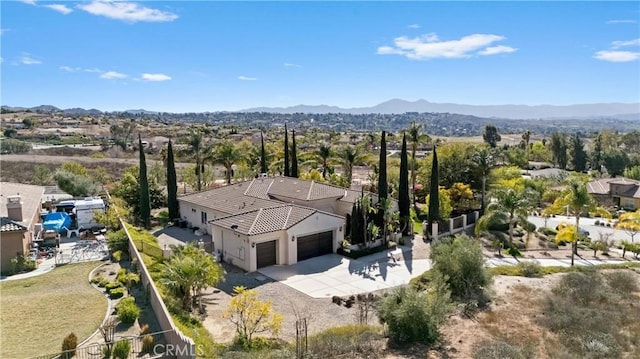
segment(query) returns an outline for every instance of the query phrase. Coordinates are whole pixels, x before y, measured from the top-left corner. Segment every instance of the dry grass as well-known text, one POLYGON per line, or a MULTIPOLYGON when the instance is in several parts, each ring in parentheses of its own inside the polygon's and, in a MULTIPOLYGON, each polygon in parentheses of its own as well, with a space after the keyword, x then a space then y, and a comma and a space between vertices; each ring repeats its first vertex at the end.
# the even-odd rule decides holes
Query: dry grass
POLYGON ((104 318, 107 308, 107 299, 88 283, 88 274, 100 263, 91 262, 62 266, 42 275, 26 279, 0 282, 0 348, 0 358, 22 358, 59 352, 64 337, 74 331, 80 343, 95 331, 104 318))

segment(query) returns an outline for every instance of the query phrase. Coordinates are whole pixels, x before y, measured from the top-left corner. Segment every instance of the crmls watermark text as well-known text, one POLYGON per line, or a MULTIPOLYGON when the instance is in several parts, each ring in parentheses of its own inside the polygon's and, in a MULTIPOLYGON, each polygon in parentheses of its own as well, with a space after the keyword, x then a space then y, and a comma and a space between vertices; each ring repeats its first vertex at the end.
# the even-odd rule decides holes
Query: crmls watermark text
POLYGON ((153 355, 163 355, 175 357, 184 356, 189 356, 193 357, 198 356, 203 356, 204 352, 200 346, 183 345, 163 344, 156 344, 153 348, 153 355))

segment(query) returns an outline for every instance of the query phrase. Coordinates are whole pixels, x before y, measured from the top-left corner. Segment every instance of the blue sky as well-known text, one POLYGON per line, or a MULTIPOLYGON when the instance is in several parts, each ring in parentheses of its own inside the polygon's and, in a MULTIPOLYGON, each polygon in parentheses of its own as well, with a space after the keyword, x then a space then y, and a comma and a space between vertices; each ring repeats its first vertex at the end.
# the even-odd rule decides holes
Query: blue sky
POLYGON ((346 107, 372 106, 393 98, 472 104, 562 104, 640 101, 640 3, 634 1, 616 2, 320 2, 109 1, 24 1, 1 1, 1 104, 13 106, 55 105, 62 108, 79 107, 106 110, 143 109, 178 112, 237 110, 261 106, 278 107, 325 104, 346 107))

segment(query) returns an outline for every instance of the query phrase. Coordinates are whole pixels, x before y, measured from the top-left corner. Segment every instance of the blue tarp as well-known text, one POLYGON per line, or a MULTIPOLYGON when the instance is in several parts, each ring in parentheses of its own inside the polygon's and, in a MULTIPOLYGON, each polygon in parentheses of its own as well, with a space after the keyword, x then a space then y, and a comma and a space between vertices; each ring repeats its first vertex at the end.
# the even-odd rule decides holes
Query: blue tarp
POLYGON ((59 233, 64 231, 68 229, 71 224, 71 220, 70 216, 66 213, 62 212, 53 212, 47 214, 44 219, 43 224, 43 228, 46 230, 54 230, 59 233))

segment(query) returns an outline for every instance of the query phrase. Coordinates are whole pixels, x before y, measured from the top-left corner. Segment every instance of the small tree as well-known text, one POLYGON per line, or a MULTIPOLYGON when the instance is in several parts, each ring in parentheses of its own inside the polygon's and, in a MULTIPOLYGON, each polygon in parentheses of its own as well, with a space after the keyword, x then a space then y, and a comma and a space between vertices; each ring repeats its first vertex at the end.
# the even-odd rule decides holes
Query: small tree
POLYGON ((501 137, 497 129, 494 125, 486 125, 483 134, 483 140, 493 148, 497 147, 497 142, 501 142, 501 137))
POLYGON ((262 130, 260 134, 261 136, 261 143, 260 162, 260 172, 266 174, 268 171, 266 159, 266 155, 264 143, 263 133, 262 130))
POLYGON ((411 220, 410 215, 409 179, 406 137, 406 133, 403 136, 401 151, 398 197, 398 202, 402 232, 404 236, 410 235, 410 224, 411 220))
POLYGON ((480 304, 484 304, 486 297, 485 290, 491 281, 488 273, 484 265, 484 257, 479 242, 474 241, 465 235, 460 235, 450 239, 445 239, 438 242, 432 246, 431 257, 433 264, 433 269, 443 275, 451 291, 451 295, 455 300, 466 301, 476 301, 480 304))
POLYGON ((390 337, 397 342, 402 343, 418 342, 429 345, 435 343, 440 336, 439 328, 445 321, 450 308, 450 293, 442 276, 437 273, 432 279, 430 289, 426 291, 419 291, 410 286, 403 286, 396 289, 389 295, 382 298, 378 310, 378 316, 381 323, 388 326, 390 337))
POLYGON ((171 140, 169 140, 167 151, 167 203, 169 214, 169 219, 172 220, 180 217, 179 208, 179 203, 177 199, 177 178, 175 166, 173 149, 171 140))
POLYGON ((628 233, 631 238, 631 242, 634 243, 634 238, 636 234, 640 233, 640 210, 633 212, 627 212, 620 215, 619 220, 615 228, 617 229, 621 229, 628 233))
POLYGON ((270 301, 262 301, 258 299, 258 294, 256 290, 246 288, 242 286, 236 286, 234 289, 234 296, 231 301, 223 316, 231 321, 236 327, 236 331, 239 339, 246 344, 250 343, 254 334, 258 333, 269 332, 277 336, 282 325, 283 317, 279 314, 273 311, 270 301))
POLYGON ((144 150, 141 139, 141 138, 139 133, 139 172, 139 196, 140 210, 139 214, 141 223, 143 224, 146 229, 150 228, 151 207, 150 202, 149 188, 149 184, 147 174, 147 169, 145 155, 144 150))
POLYGON ((72 332, 64 338, 62 345, 62 352, 63 350, 62 358, 67 359, 71 358, 75 355, 76 347, 77 349, 78 340, 77 336, 72 332))
POLYGON ((429 233, 431 233, 432 223, 437 221, 441 219, 441 215, 439 209, 440 205, 439 192, 439 181, 438 162, 436 148, 434 145, 433 153, 432 166, 430 182, 430 191, 428 205, 428 225, 429 233))
MULTIPOLYGON (((377 189, 378 191, 378 204, 380 207, 386 198, 387 200, 388 194, 387 169, 386 132, 382 131, 381 137, 379 159, 379 163, 378 168, 379 168, 377 189)), ((377 225, 383 225, 384 219, 385 211, 379 211, 376 221, 377 225)))
POLYGON ((298 168, 297 149, 295 135, 295 130, 292 130, 292 138, 291 159, 291 177, 297 178, 298 176, 298 168))
POLYGON ((290 174, 289 150, 287 126, 285 123, 284 149, 284 176, 289 178, 290 174))

